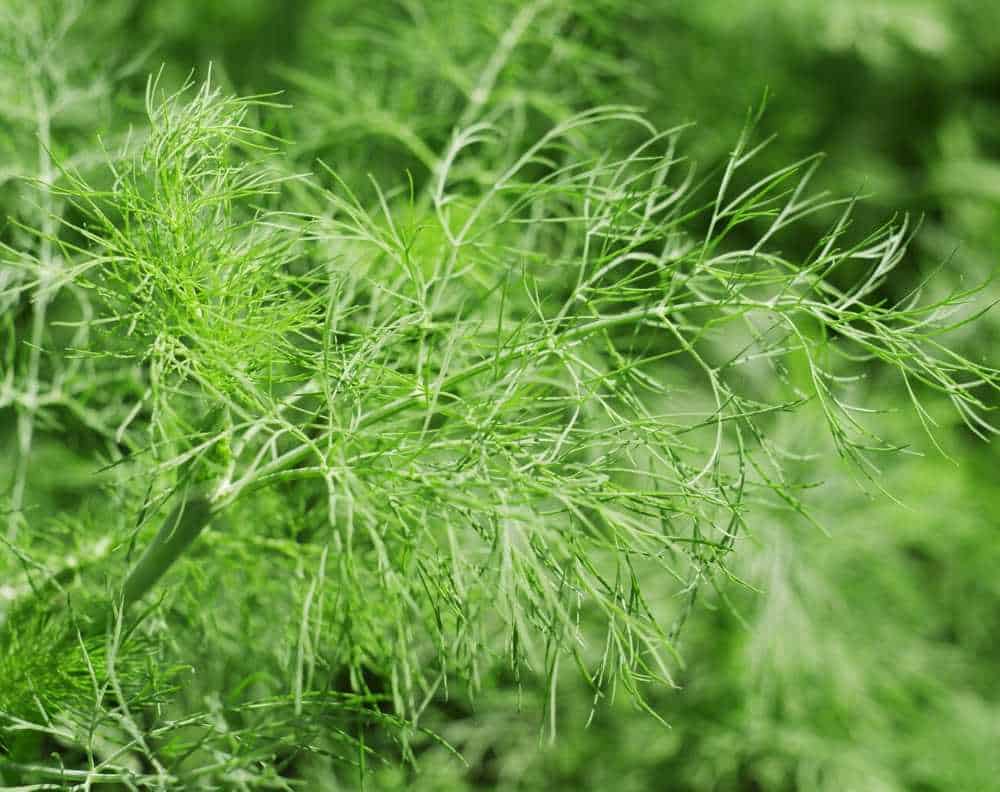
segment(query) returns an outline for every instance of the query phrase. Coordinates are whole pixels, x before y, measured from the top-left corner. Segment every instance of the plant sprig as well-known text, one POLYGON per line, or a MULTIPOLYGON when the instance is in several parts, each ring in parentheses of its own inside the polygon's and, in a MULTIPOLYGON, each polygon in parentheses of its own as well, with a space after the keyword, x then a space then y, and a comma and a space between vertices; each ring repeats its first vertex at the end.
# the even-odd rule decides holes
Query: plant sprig
POLYGON ((173 510, 110 601, 121 611, 144 596, 213 519, 242 522, 254 532, 295 538, 324 559, 303 605, 294 699, 322 691, 315 664, 344 669, 348 690, 368 696, 372 669, 380 669, 390 712, 415 726, 428 703, 459 678, 475 689, 485 664, 503 654, 516 673, 540 674, 554 692, 567 657, 583 672, 598 700, 623 688, 641 704, 646 685, 673 684, 677 635, 699 587, 729 576, 727 560, 766 502, 804 513, 801 448, 780 448, 773 429, 791 413, 823 426, 837 451, 878 484, 877 454, 894 449, 854 403, 863 363, 876 358, 901 378, 928 429, 921 388, 942 391, 974 432, 990 432, 988 394, 1000 388, 998 372, 947 349, 939 336, 962 322, 975 289, 922 304, 919 293, 892 304, 879 295, 905 250, 906 228, 888 226, 856 242, 849 236, 850 203, 808 193, 811 159, 740 188, 741 169, 759 150, 747 135, 737 144, 709 201, 678 152, 681 130, 658 132, 632 107, 602 107, 566 118, 518 152, 505 145, 503 114, 456 130, 435 168, 429 200, 373 182, 369 201, 328 170, 329 188, 306 176, 287 177, 276 160, 282 144, 257 130, 252 114, 278 111, 267 98, 229 98, 209 83, 162 97, 154 80, 147 94, 147 136, 111 159, 112 184, 99 189, 68 167, 54 193, 87 220, 60 220, 65 236, 45 235, 67 261, 66 282, 88 291, 99 310, 87 356, 130 360, 141 368, 143 391, 115 433, 131 454, 117 463, 151 514, 174 497, 173 510), (784 229, 806 217, 838 208, 843 212, 807 259, 785 256, 778 245, 784 229), (581 131, 597 128, 646 137, 631 154, 596 156, 574 145, 581 131), (306 212, 287 197, 309 195, 306 212), (301 515, 280 503, 310 504, 301 515), (332 594, 313 606, 320 588, 332 594))

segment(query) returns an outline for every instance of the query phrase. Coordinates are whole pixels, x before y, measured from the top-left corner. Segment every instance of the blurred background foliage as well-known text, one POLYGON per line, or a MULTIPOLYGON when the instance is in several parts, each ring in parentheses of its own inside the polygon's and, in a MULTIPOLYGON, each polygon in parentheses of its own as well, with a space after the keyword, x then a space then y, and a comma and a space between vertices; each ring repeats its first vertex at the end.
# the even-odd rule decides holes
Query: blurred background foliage
MULTIPOLYGON (((1000 4, 974 0, 775 0, 757 3, 593 0, 538 2, 243 0, 74 3, 0 1, 8 24, 0 35, 0 202, 6 214, 29 223, 41 213, 17 182, 37 148, 33 120, 6 111, 24 104, 19 70, 46 58, 64 67, 50 87, 60 109, 52 118, 54 151, 93 152, 127 134, 146 75, 162 66, 168 84, 208 70, 241 93, 279 92, 295 112, 260 119, 289 142, 294 168, 311 171, 320 158, 361 190, 368 172, 387 183, 427 182, 430 162, 476 96, 476 82, 512 25, 525 28, 488 101, 514 116, 524 138, 569 113, 604 103, 638 104, 663 128, 693 121, 685 152, 708 169, 722 165, 751 109, 767 99, 758 131, 778 137, 752 165, 759 176, 820 150, 827 156, 816 182, 837 195, 867 194, 855 222, 864 229, 904 212, 921 223, 906 264, 884 290, 897 298, 940 268, 944 289, 992 277, 1000 247, 1000 4), (44 4, 79 12, 55 51, 25 50, 23 25, 47 24, 44 4)), ((813 479, 826 481, 809 499, 821 530, 789 511, 758 518, 731 567, 743 581, 700 596, 679 640, 684 662, 675 690, 651 691, 649 700, 666 727, 622 699, 592 710, 592 692, 569 673, 560 681, 555 739, 544 730, 546 685, 529 674, 515 683, 499 661, 473 701, 460 690, 425 714, 423 724, 463 752, 465 765, 434 739, 412 738, 420 764, 372 764, 367 781, 374 789, 859 790, 1000 790, 1000 457, 936 404, 942 446, 959 464, 936 452, 908 411, 890 416, 898 435, 915 437, 914 453, 886 461, 882 484, 902 502, 892 503, 849 475, 836 457, 811 460, 813 479)), ((204 552, 257 553, 223 585, 188 564, 189 584, 164 618, 189 619, 188 630, 171 633, 169 652, 195 668, 177 695, 197 708, 218 691, 259 685, 287 664, 278 639, 246 646, 243 635, 293 632, 310 558, 290 585, 269 570, 287 550, 281 540, 234 530, 210 536, 204 552), (209 616, 190 606, 227 591, 209 616)), ((39 431, 33 464, 53 473, 31 480, 25 500, 39 516, 85 505, 93 467, 88 427, 116 397, 94 393, 92 415, 52 414, 39 431)), ((289 774, 308 788, 351 788, 356 781, 329 757, 302 755, 289 774)), ((960 339, 976 358, 997 360, 1000 320, 995 311, 960 339)), ((13 406, 4 403, 0 416, 4 478, 17 475, 13 406)), ((44 542, 93 553, 84 518, 44 542)), ((784 244, 807 251, 830 218, 801 223, 784 244)), ((27 323, 28 311, 5 305, 7 323, 27 323)), ((7 223, 1 239, 15 243, 20 230, 7 223)), ((598 138, 597 150, 620 144, 598 138)))

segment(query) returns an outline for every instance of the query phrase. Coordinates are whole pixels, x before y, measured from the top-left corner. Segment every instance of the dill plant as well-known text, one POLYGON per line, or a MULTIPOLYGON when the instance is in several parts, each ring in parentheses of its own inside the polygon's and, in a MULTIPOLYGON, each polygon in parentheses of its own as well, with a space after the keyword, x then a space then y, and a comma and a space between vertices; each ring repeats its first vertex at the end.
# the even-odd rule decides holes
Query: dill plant
MULTIPOLYGON (((407 150, 420 170, 363 178, 354 159, 297 167, 325 147, 320 139, 291 145, 264 130, 294 126, 295 114, 266 96, 231 97, 209 82, 170 93, 149 82, 142 128, 106 147, 104 174, 57 156, 37 180, 43 206, 7 248, 3 299, 10 305, 52 288, 75 294, 86 307, 65 347, 66 383, 80 382, 73 408, 97 438, 106 494, 78 518, 105 535, 82 568, 41 563, 20 495, 12 504, 7 547, 15 559, 0 648, 3 771, 19 782, 118 783, 133 788, 282 786, 285 766, 320 767, 338 777, 364 768, 391 744, 411 761, 433 736, 425 727, 435 703, 473 694, 500 668, 517 684, 541 679, 551 738, 566 668, 584 681, 594 711, 623 693, 657 717, 651 698, 675 683, 680 632, 706 586, 725 598, 739 544, 774 508, 809 517, 810 452, 834 452, 878 489, 881 456, 903 444, 882 436, 861 376, 874 365, 901 384, 928 431, 935 425, 926 394, 943 396, 972 431, 985 436, 996 370, 947 348, 941 336, 973 320, 977 289, 886 302, 881 289, 897 270, 911 236, 904 222, 859 236, 849 222, 855 202, 810 192, 813 158, 754 178, 743 176, 762 151, 749 126, 718 173, 701 174, 682 156, 688 131, 658 129, 634 107, 586 105, 585 94, 550 104, 522 93, 509 67, 523 48, 542 47, 570 16, 558 3, 523 5, 470 79, 443 63, 426 80, 440 85, 437 114, 404 113, 406 92, 344 117, 324 86, 300 72, 291 75, 308 100, 301 114, 321 134, 378 134, 407 150), (834 218, 805 257, 783 252, 783 239, 804 223, 834 218), (40 761, 39 735, 80 752, 76 769, 40 761), (201 697, 185 689, 183 663, 198 669, 201 697)), ((373 79, 387 87, 396 71, 388 66, 373 79)), ((565 73, 555 68, 538 79, 558 83, 565 73)), ((51 325, 36 299, 35 323, 51 325)), ((580 57, 599 71, 615 64, 580 57)))
MULTIPOLYGON (((67 262, 65 281, 87 291, 100 309, 84 359, 111 355, 141 373, 143 391, 113 434, 125 450, 113 469, 142 514, 136 539, 149 545, 86 628, 116 635, 133 622, 126 609, 144 596, 209 522, 223 522, 221 546, 268 537, 309 566, 280 705, 299 715, 316 703, 342 714, 351 706, 330 684, 336 668, 362 709, 397 719, 405 747, 428 704, 460 679, 474 689, 486 663, 503 656, 515 674, 543 675, 553 698, 566 661, 583 673, 598 700, 622 688, 641 704, 650 685, 671 684, 675 636, 702 584, 717 585, 757 503, 777 500, 804 514, 795 463, 770 439, 779 416, 801 408, 823 423, 839 453, 877 482, 874 458, 893 444, 880 440, 844 392, 860 361, 879 359, 907 385, 919 412, 920 387, 944 393, 975 432, 988 431, 978 393, 996 385, 996 372, 950 351, 938 340, 973 293, 924 304, 917 292, 900 305, 870 300, 905 250, 906 229, 888 227, 852 244, 845 238, 851 204, 807 193, 813 163, 798 163, 747 186, 739 183, 741 169, 757 151, 746 136, 734 149, 711 201, 698 203, 691 170, 678 153, 680 130, 657 132, 633 109, 611 106, 568 117, 521 151, 505 152, 502 120, 460 128, 438 161, 425 197, 375 184, 366 204, 327 168, 328 187, 281 169, 280 146, 251 122, 269 100, 228 98, 210 85, 162 97, 153 81, 147 94, 149 125, 145 138, 112 158, 110 186, 98 189, 70 167, 50 190, 80 217, 49 238, 67 262), (788 225, 839 204, 844 213, 805 261, 788 261, 775 243, 788 225), (597 127, 646 137, 626 156, 588 157, 572 145, 579 132, 597 127), (855 268, 863 272, 848 288, 834 285, 832 273, 855 268), (729 244, 744 224, 756 229, 752 246, 729 244), (667 579, 677 586, 650 600, 647 582, 667 579), (321 210, 304 212, 283 202, 300 193, 321 210), (155 536, 144 526, 168 510, 155 536)), ((184 751, 176 766, 158 760, 150 784, 185 778, 184 751)), ((153 752, 131 717, 122 751, 153 752)), ((26 663, 24 621, 20 639, 5 646, 7 668, 26 663)), ((10 688, 33 678, 24 670, 6 677, 10 688)), ((29 705, 15 716, 22 729, 31 721, 29 705)), ((119 553, 108 574, 129 561, 119 553)))
MULTIPOLYGON (((53 413, 64 407, 84 415, 87 422, 100 423, 101 417, 87 403, 95 375, 83 362, 45 353, 56 324, 70 316, 90 316, 92 306, 87 295, 60 277, 63 261, 53 238, 66 206, 53 192, 60 175, 54 159, 63 155, 66 165, 86 171, 103 158, 92 131, 109 120, 115 84, 127 77, 135 65, 106 58, 102 64, 92 51, 79 45, 82 40, 102 41, 98 31, 115 25, 127 9, 123 3, 111 2, 81 21, 86 5, 81 2, 9 3, 0 8, 0 117, 5 129, 0 184, 4 189, 3 208, 14 219, 4 230, 4 267, 0 275, 4 298, 1 306, 6 339, 0 405, 16 408, 17 459, 4 534, 13 541, 23 520, 36 424, 49 422, 53 413), (29 321, 24 345, 13 343, 22 336, 21 324, 29 321), (30 304, 30 312, 17 309, 30 304)), ((85 346, 90 323, 84 321, 63 332, 60 341, 73 346, 85 346)))

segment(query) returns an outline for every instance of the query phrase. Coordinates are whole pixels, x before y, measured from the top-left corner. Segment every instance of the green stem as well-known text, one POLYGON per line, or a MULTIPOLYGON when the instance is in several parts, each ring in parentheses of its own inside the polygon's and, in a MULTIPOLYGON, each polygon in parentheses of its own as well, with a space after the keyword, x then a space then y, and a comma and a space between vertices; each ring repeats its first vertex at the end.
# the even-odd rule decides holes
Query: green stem
POLYGON ((209 523, 213 515, 212 504, 206 495, 200 491, 194 494, 187 494, 167 517, 157 534, 128 576, 123 587, 123 604, 126 608, 140 599, 149 591, 209 523))

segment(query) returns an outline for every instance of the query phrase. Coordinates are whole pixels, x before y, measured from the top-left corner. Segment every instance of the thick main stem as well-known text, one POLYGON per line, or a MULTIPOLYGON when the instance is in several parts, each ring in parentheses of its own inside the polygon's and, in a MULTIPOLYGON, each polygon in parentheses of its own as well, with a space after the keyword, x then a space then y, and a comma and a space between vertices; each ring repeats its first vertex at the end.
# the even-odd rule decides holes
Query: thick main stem
POLYGON ((210 522, 213 514, 210 499, 200 492, 188 493, 170 513, 153 540, 143 553, 136 565, 129 574, 124 584, 122 601, 125 608, 142 598, 165 573, 210 522))

